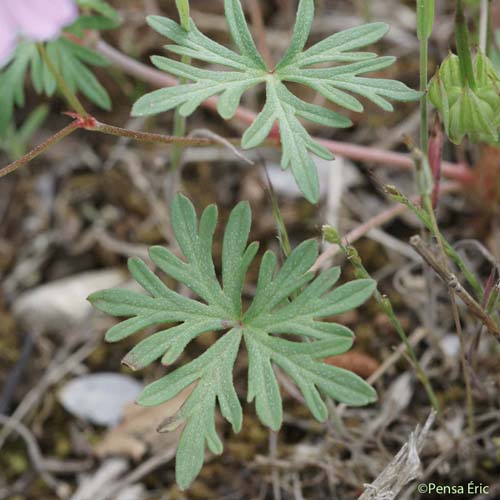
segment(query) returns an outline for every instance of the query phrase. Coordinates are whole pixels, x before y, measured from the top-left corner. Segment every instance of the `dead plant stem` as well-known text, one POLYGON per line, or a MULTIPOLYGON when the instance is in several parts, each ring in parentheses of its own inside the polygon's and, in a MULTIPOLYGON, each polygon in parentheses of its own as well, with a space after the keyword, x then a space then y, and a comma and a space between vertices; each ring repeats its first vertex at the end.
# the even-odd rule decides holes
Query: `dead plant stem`
POLYGON ((424 260, 431 267, 447 286, 451 288, 454 292, 464 303, 470 312, 485 325, 488 331, 500 340, 500 328, 487 313, 484 309, 469 293, 459 282, 455 275, 444 268, 427 246, 423 242, 420 236, 413 236, 409 242, 424 260))

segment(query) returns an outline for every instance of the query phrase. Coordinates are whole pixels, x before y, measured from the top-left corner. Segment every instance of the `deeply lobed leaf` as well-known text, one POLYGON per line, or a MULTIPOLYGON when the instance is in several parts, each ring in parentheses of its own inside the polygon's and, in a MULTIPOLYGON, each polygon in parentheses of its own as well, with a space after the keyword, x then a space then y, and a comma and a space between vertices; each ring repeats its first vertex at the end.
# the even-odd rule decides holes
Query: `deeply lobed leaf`
POLYGON ((163 325, 159 332, 146 336, 125 357, 124 362, 136 370, 160 359, 165 366, 174 363, 193 339, 206 332, 219 332, 218 339, 198 357, 170 371, 163 377, 147 386, 138 402, 147 406, 162 404, 194 384, 194 390, 169 427, 185 424, 177 450, 176 473, 179 486, 186 489, 202 467, 206 445, 214 453, 222 453, 222 444, 215 430, 215 413, 217 404, 224 418, 231 423, 236 433, 242 428, 242 409, 233 383, 233 368, 243 338, 248 354, 248 401, 255 401, 257 413, 262 423, 277 430, 282 424, 282 400, 274 368, 279 367, 295 382, 315 418, 322 421, 327 418, 327 410, 320 393, 352 405, 366 404, 375 400, 375 391, 355 374, 323 364, 322 358, 347 351, 352 345, 353 335, 350 329, 323 319, 359 306, 372 294, 375 284, 370 280, 356 280, 332 290, 340 275, 339 268, 331 269, 316 277, 309 270, 319 254, 317 243, 312 239, 297 246, 278 270, 276 254, 268 251, 263 255, 254 299, 245 312, 242 307, 242 292, 247 271, 255 257, 259 245, 247 243, 250 231, 251 213, 248 203, 241 202, 231 212, 223 237, 221 278, 219 282, 212 256, 212 245, 217 219, 217 208, 212 204, 204 210, 199 221, 192 203, 185 197, 177 194, 171 209, 171 224, 184 260, 164 248, 156 246, 150 249, 151 260, 166 274, 188 287, 199 299, 188 298, 169 288, 140 258, 129 259, 129 270, 148 295, 124 289, 115 289, 98 292, 88 297, 94 306, 109 314, 128 318, 109 329, 106 335, 107 341, 116 342, 150 327, 163 325), (296 339, 282 338, 279 334, 286 334, 296 339))
MULTIPOLYGON (((54 95, 57 87, 57 82, 40 55, 35 42, 25 41, 18 45, 12 62, 0 72, 0 138, 4 135, 8 126, 12 119, 14 108, 23 106, 25 98, 24 87, 26 77, 29 72, 35 91, 40 94, 44 93, 48 96, 54 95)), ((63 77, 70 88, 74 92, 80 91, 91 101, 100 107, 109 110, 111 106, 111 101, 107 92, 86 65, 104 66, 108 64, 107 60, 97 53, 62 36, 57 39, 47 43, 46 47, 52 63, 56 69, 63 77)))
POLYGON ((187 117, 208 97, 219 96, 218 112, 226 120, 234 115, 246 90, 260 84, 265 84, 266 96, 264 107, 242 138, 243 148, 255 148, 264 141, 275 124, 278 123, 283 151, 281 164, 284 169, 290 167, 299 187, 306 198, 315 204, 319 198, 319 181, 311 153, 324 159, 333 159, 332 153, 312 139, 299 119, 303 119, 330 127, 341 128, 351 126, 350 120, 330 110, 304 102, 287 89, 285 82, 299 83, 308 86, 335 104, 352 111, 361 112, 364 105, 352 93, 357 94, 373 102, 384 110, 392 111, 393 107, 387 99, 406 101, 417 100, 420 94, 398 81, 358 76, 385 68, 394 62, 394 58, 377 56, 369 52, 356 51, 377 41, 389 30, 386 24, 372 23, 335 34, 305 50, 314 15, 314 0, 299 0, 297 19, 289 49, 275 68, 270 70, 257 50, 245 19, 240 0, 224 0, 225 12, 231 36, 239 53, 229 49, 203 35, 191 19, 189 31, 185 30, 172 20, 156 16, 147 19, 152 28, 175 43, 165 46, 169 51, 214 65, 225 66, 229 71, 201 69, 162 57, 153 57, 152 62, 159 68, 174 75, 192 81, 173 88, 157 90, 140 98, 133 107, 133 114, 139 116, 154 114, 177 108, 187 117), (325 63, 336 63, 332 68, 310 68, 325 63))

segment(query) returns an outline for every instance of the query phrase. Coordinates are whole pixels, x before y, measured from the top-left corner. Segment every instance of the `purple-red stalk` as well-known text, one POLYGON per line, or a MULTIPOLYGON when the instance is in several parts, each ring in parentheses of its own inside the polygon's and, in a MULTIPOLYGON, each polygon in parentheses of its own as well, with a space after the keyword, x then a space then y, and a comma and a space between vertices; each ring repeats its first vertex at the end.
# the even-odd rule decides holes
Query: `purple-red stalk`
POLYGON ((440 186, 442 167, 442 156, 444 136, 438 115, 436 115, 429 139, 428 153, 428 157, 434 183, 432 197, 432 205, 435 210, 439 201, 440 186))

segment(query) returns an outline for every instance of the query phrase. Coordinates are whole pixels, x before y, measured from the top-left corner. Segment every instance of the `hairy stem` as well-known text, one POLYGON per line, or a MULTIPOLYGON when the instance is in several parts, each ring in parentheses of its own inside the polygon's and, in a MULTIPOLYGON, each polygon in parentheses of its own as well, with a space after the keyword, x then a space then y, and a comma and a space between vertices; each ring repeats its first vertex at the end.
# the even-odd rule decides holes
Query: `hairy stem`
MULTIPOLYGON (((473 289, 476 296, 479 300, 483 295, 482 287, 479 281, 469 269, 460 256, 450 243, 446 240, 442 234, 435 236, 439 238, 446 253, 454 262, 464 275, 467 281, 473 289)), ((431 218, 425 209, 416 205, 414 201, 402 194, 398 189, 393 186, 385 186, 385 190, 392 200, 396 201, 403 204, 412 211, 429 231, 434 233, 433 224, 431 218)))
POLYGON ((37 157, 51 147, 56 144, 79 128, 81 127, 76 120, 45 141, 23 156, 10 164, 0 169, 0 178, 5 176, 15 171, 19 168, 25 165, 37 157))
POLYGON ((180 23, 184 30, 189 31, 190 27, 190 9, 189 0, 175 0, 176 5, 179 15, 180 23))
MULTIPOLYGON (((73 122, 17 160, 0 169, 0 178, 9 174, 33 160, 45 151, 78 129, 84 129, 91 132, 96 132, 119 137, 124 137, 138 142, 200 147, 209 146, 222 146, 220 142, 212 139, 170 136, 154 133, 150 133, 131 130, 107 124, 98 121, 90 116, 82 117, 78 115, 69 113, 76 119, 73 122)), ((230 139, 226 142, 237 145, 240 143, 240 139, 230 139)), ((278 144, 273 140, 268 140, 266 145, 275 146, 278 144)))
MULTIPOLYGON (((390 299, 382 294, 377 288, 374 293, 374 297, 382 311, 386 314, 395 329, 406 347, 408 355, 415 370, 417 376, 424 388, 432 405, 436 412, 440 413, 440 408, 437 397, 427 376, 424 370, 420 364, 414 349, 409 340, 400 322, 395 313, 390 299)), ((327 241, 338 245, 340 249, 346 256, 355 269, 357 278, 362 279, 371 279, 370 275, 364 266, 357 250, 351 244, 344 244, 337 232, 331 226, 323 226, 323 232, 324 236, 327 241)))
MULTIPOLYGON (((87 130, 115 136, 128 138, 139 142, 165 144, 180 146, 207 146, 214 145, 216 141, 204 138, 190 138, 164 135, 155 133, 151 133, 131 130, 111 125, 96 121, 94 121, 92 125, 84 127, 87 130)), ((237 141, 236 139, 231 142, 237 141)))
MULTIPOLYGON (((448 290, 456 331, 459 339, 460 347, 460 357, 463 375, 465 382, 467 415, 469 435, 473 437, 475 430, 474 405, 474 400, 472 390, 471 377, 466 357, 466 342, 461 324, 460 317, 455 296, 456 290, 450 283, 448 290)), ((426 195, 424 199, 424 206, 428 213, 432 223, 434 235, 437 239, 441 257, 445 270, 448 270, 447 256, 445 250, 443 242, 444 237, 441 234, 433 208, 430 196, 426 195)))
MULTIPOLYGON (((474 416, 474 404, 470 374, 465 354, 466 350, 465 340, 460 320, 460 316, 456 302, 455 297, 457 290, 450 279, 448 284, 448 288, 454 321, 460 344, 460 356, 463 376, 464 376, 466 391, 466 400, 468 424, 468 429, 471 436, 474 434, 475 425, 474 416)), ((432 203, 431 192, 427 185, 424 183, 421 189, 421 200, 422 206, 430 222, 430 231, 437 241, 442 267, 445 273, 450 273, 448 265, 447 256, 444 243, 445 238, 440 231, 432 203)), ((424 171, 420 174, 424 177, 431 176, 429 165, 426 157, 420 159, 416 158, 416 164, 417 170, 424 171)))

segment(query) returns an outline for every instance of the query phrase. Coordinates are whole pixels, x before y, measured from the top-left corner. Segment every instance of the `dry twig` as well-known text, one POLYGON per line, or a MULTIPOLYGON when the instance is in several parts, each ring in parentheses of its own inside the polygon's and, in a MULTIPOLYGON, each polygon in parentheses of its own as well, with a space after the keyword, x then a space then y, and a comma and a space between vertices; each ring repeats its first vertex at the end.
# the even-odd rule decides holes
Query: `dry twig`
POLYGON ((424 260, 436 273, 449 288, 453 290, 456 295, 464 302, 470 312, 483 323, 490 333, 494 335, 500 340, 500 328, 485 310, 469 293, 460 283, 454 274, 444 268, 444 266, 438 261, 436 257, 423 242, 419 235, 415 235, 410 239, 410 243, 415 250, 419 253, 424 260))

